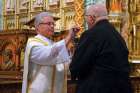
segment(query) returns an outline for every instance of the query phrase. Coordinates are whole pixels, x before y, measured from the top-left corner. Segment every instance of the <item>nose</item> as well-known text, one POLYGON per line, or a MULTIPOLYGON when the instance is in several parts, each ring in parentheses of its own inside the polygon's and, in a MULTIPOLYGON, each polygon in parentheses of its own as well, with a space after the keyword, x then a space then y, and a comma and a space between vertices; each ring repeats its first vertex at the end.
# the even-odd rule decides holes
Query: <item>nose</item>
POLYGON ((52 28, 50 29, 54 29, 55 26, 53 24, 49 26, 52 28))
POLYGON ((56 25, 54 24, 50 24, 51 27, 54 27, 56 25))
POLYGON ((51 29, 54 30, 55 26, 54 25, 50 25, 51 29))

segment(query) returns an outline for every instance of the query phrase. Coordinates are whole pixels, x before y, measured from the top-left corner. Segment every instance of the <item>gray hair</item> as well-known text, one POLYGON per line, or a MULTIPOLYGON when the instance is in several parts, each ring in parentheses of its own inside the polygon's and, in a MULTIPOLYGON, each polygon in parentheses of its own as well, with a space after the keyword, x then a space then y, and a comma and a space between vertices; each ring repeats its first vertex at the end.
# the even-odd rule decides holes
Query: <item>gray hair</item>
POLYGON ((44 17, 48 16, 52 16, 53 15, 49 12, 42 12, 40 13, 35 16, 35 23, 34 21, 35 28, 42 22, 44 17))
POLYGON ((96 5, 91 5, 87 8, 86 13, 86 15, 93 15, 101 17, 103 16, 107 16, 108 15, 106 7, 104 4, 94 4, 96 5))

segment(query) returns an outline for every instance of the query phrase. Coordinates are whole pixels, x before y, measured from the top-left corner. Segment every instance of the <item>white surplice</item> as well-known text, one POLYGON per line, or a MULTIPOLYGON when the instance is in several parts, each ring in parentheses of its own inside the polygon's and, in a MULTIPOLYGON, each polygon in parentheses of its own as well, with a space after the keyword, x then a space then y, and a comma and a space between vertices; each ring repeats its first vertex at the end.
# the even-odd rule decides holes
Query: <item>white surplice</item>
POLYGON ((22 89, 22 93, 65 93, 67 92, 66 80, 66 69, 64 65, 68 63, 70 60, 67 49, 66 50, 66 45, 64 40, 54 43, 52 41, 45 37, 39 34, 33 38, 29 39, 27 43, 25 54, 24 65, 23 82, 22 89))

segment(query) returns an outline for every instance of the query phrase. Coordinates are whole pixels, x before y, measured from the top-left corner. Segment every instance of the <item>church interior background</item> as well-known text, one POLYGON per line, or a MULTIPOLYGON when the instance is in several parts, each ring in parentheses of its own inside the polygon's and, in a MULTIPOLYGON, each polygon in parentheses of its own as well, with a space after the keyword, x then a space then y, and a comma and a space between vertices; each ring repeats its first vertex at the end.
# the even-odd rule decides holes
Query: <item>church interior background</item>
MULTIPOLYGON (((139 3, 140 5, 140 0, 0 0, 0 89, 1 93, 21 93, 22 75, 23 68, 24 52, 25 47, 27 39, 32 36, 36 35, 36 33, 33 26, 32 25, 32 20, 37 13, 44 11, 49 11, 53 13, 53 15, 60 18, 60 20, 56 22, 55 32, 55 36, 51 38, 56 41, 63 38, 67 32, 69 28, 76 24, 81 28, 79 33, 78 33, 77 37, 81 36, 80 35, 86 28, 87 27, 85 22, 84 17, 85 10, 90 4, 101 3, 105 4, 108 10, 109 18, 110 21, 116 28, 124 38, 126 42, 129 49, 129 58, 131 66, 131 75, 130 75, 133 86, 135 93, 140 93, 140 8, 139 3)), ((74 93, 75 88, 74 87, 75 85, 73 84, 69 78, 68 77, 68 93, 74 93)), ((75 47, 72 44, 71 47, 75 47)), ((69 73, 68 76, 69 77, 69 73)))

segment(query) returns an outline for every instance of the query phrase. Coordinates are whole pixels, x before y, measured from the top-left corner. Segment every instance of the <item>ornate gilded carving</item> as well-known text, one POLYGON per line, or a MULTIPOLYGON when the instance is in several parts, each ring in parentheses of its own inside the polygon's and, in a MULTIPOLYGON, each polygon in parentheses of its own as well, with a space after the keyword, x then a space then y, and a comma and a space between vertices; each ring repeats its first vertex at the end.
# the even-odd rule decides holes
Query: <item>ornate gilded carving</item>
POLYGON ((121 4, 122 6, 122 0, 106 0, 108 1, 108 5, 107 8, 108 6, 109 17, 110 21, 116 28, 119 32, 120 32, 120 30, 121 26, 120 28, 121 21, 121 17, 122 9, 121 4))
POLYGON ((13 55, 12 50, 10 49, 5 49, 3 52, 3 58, 4 60, 1 65, 1 70, 12 71, 10 70, 15 70, 16 68, 15 62, 12 61, 13 55))
POLYGON ((133 59, 140 59, 140 27, 139 29, 140 25, 140 10, 139 3, 140 5, 140 0, 130 0, 129 3, 130 1, 129 5, 130 19, 130 27, 131 31, 130 29, 129 44, 130 52, 131 56, 129 56, 133 59))
POLYGON ((122 6, 121 8, 122 0, 110 0, 109 4, 110 3, 109 11, 110 10, 109 12, 112 13, 112 12, 115 13, 121 13, 122 11, 122 6))
POLYGON ((1 40, 1 53, 2 53, 1 57, 3 58, 0 69, 3 70, 12 70, 16 69, 15 65, 15 61, 14 63, 13 60, 14 55, 13 57, 14 53, 15 45, 13 44, 11 40, 3 40, 5 39, 1 40))
POLYGON ((22 49, 24 50, 25 46, 26 46, 27 38, 23 37, 17 37, 17 41, 16 39, 17 42, 16 43, 17 47, 15 51, 16 55, 19 55, 20 54, 22 49))
POLYGON ((43 8, 43 0, 34 0, 33 5, 35 7, 42 6, 43 8))
POLYGON ((74 1, 75 9, 75 19, 74 19, 77 25, 81 27, 80 32, 78 35, 78 36, 83 32, 84 28, 83 24, 84 26, 84 15, 83 17, 84 13, 84 0, 76 0, 74 1))
POLYGON ((130 20, 129 21, 130 17, 128 10, 128 0, 122 0, 122 2, 121 7, 122 5, 121 12, 122 10, 121 17, 121 22, 120 26, 121 24, 120 28, 120 32, 123 37, 125 40, 128 46, 128 38, 129 34, 130 30, 129 32, 130 20))
POLYGON ((3 46, 4 40, 3 39, 0 39, 0 46, 1 44, 0 49, 0 56, 2 53, 3 46))

